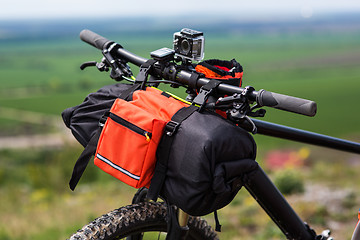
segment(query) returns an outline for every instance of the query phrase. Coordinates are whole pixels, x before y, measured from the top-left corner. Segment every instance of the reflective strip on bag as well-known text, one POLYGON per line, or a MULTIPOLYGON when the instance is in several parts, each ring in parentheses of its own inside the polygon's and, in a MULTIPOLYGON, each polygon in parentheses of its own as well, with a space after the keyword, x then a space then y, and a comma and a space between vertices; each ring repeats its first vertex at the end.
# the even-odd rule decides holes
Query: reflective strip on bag
POLYGON ((136 180, 140 180, 140 176, 135 175, 115 164, 108 159, 102 156, 98 153, 96 156, 98 159, 104 162, 112 167, 117 170, 132 178, 136 180))

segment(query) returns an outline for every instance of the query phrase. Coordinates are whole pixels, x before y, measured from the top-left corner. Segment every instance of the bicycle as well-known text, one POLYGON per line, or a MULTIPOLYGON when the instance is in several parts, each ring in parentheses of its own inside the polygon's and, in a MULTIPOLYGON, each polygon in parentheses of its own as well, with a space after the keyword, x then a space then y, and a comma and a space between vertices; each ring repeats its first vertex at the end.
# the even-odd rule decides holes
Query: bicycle
MULTIPOLYGON (((355 153, 360 153, 360 143, 353 142, 276 124, 258 120, 253 118, 263 116, 266 112, 260 107, 270 107, 303 115, 312 116, 316 114, 316 103, 312 101, 262 90, 258 91, 249 86, 244 88, 221 83, 217 86, 217 90, 222 96, 213 102, 207 102, 203 107, 210 109, 221 109, 230 110, 230 119, 246 130, 251 132, 330 148, 355 153)), ((83 30, 80 35, 81 40, 101 50, 103 55, 101 62, 87 62, 82 65, 81 69, 91 66, 95 66, 101 71, 107 71, 111 69, 110 77, 119 81, 124 79, 131 82, 141 81, 142 85, 157 85, 161 82, 169 84, 174 87, 185 86, 189 90, 189 86, 193 86, 198 90, 210 82, 212 80, 199 75, 194 78, 194 70, 191 64, 191 58, 175 54, 174 50, 164 48, 151 53, 153 69, 149 72, 143 66, 149 60, 129 52, 120 45, 88 30, 83 30), (129 62, 141 68, 140 77, 135 79, 127 63, 129 62), (154 77, 147 80, 149 74, 154 77)), ((96 219, 73 235, 69 239, 144 239, 145 233, 156 231, 167 232, 167 219, 168 209, 166 205, 166 201, 158 202, 147 201, 146 196, 148 188, 140 188, 134 196, 132 204, 112 211, 96 219)), ((245 188, 254 198, 288 239, 311 240, 309 239, 330 240, 330 231, 326 230, 318 234, 306 223, 304 223, 261 168, 255 175, 250 183, 245 184, 245 188)), ((193 217, 175 207, 178 212, 178 222, 181 227, 188 227, 179 239, 218 239, 216 232, 211 228, 207 222, 199 217, 193 217)), ((192 102, 199 95, 207 100, 212 91, 190 91, 187 100, 192 102)), ((182 46, 187 55, 189 46, 182 46)), ((202 53, 197 56, 201 57, 202 53)))

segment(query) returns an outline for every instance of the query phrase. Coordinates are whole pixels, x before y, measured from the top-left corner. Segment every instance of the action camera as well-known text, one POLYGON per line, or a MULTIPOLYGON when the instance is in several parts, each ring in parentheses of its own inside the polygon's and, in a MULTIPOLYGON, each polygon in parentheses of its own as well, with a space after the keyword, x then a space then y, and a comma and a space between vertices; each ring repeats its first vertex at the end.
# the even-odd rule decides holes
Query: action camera
POLYGON ((200 61, 204 58, 204 42, 205 40, 202 32, 186 28, 184 28, 179 32, 174 33, 173 45, 174 51, 175 49, 175 54, 181 57, 186 58, 191 60, 200 61))

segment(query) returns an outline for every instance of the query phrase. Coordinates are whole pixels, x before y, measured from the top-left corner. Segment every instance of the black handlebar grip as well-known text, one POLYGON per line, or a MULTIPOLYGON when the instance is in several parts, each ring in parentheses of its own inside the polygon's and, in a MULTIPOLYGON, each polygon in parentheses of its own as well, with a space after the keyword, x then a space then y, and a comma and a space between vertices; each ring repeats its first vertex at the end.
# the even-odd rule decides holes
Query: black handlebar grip
POLYGON ((313 101, 308 100, 294 97, 280 94, 267 91, 262 89, 258 93, 256 97, 256 100, 259 105, 272 107, 283 110, 296 113, 301 114, 308 116, 315 116, 317 109, 317 104, 313 101))
POLYGON ((106 46, 107 48, 109 43, 113 43, 113 41, 111 41, 89 30, 85 29, 86 30, 82 30, 80 34, 80 39, 85 42, 101 50, 103 50, 106 46))

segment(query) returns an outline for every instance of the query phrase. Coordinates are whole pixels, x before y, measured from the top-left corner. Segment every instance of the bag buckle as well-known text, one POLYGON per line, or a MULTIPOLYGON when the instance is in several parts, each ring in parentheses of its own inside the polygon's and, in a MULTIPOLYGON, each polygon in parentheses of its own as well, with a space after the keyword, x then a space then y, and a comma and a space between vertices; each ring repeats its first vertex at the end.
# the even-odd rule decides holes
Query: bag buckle
POLYGON ((140 66, 139 73, 136 78, 135 83, 141 84, 141 89, 144 90, 145 90, 147 81, 148 80, 148 76, 152 70, 152 69, 157 61, 153 59, 150 59, 148 60, 140 66))
POLYGON ((212 95, 213 89, 207 90, 209 89, 204 89, 202 86, 202 89, 201 87, 198 95, 197 95, 193 101, 194 104, 197 104, 201 106, 206 103, 207 100, 210 95, 211 93, 212 95))
POLYGON ((179 123, 172 120, 171 121, 167 123, 165 128, 166 132, 166 135, 171 137, 177 130, 180 124, 179 123))
POLYGON ((216 80, 212 79, 214 80, 211 80, 206 84, 200 88, 199 94, 194 98, 193 103, 194 104, 200 105, 199 113, 200 112, 201 112, 204 106, 205 106, 208 99, 213 93, 216 89, 221 83, 220 81, 216 80))
POLYGON ((98 126, 102 128, 104 126, 109 115, 109 112, 106 112, 100 119, 98 123, 98 126))

